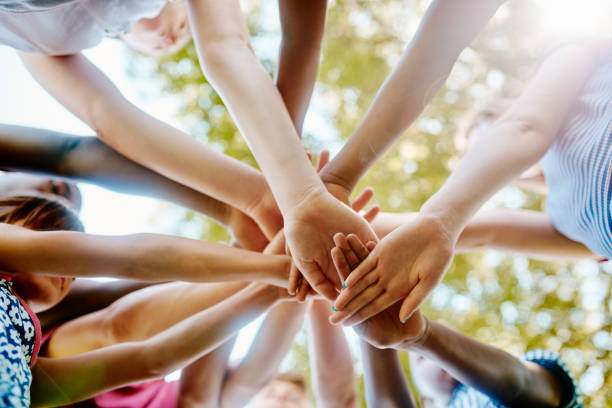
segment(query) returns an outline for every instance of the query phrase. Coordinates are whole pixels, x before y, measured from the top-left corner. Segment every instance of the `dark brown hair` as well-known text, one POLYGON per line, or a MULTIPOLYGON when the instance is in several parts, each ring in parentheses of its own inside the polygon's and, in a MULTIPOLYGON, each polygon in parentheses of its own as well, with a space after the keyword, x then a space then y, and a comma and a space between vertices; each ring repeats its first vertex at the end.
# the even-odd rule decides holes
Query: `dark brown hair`
POLYGON ((34 230, 43 231, 48 231, 67 230, 84 232, 84 227, 77 214, 70 208, 55 199, 51 197, 39 196, 27 196, 4 197, 0 197, 0 222, 10 224, 21 223, 23 227, 34 230))

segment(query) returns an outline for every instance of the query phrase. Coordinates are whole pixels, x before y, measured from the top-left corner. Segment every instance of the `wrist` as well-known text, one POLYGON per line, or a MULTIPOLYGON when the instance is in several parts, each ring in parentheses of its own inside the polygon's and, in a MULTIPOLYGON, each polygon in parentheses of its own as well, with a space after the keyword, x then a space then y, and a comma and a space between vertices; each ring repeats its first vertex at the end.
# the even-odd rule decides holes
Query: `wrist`
POLYGON ((345 177, 339 172, 334 171, 333 166, 331 162, 325 166, 323 170, 319 174, 321 179, 325 185, 333 184, 339 186, 347 192, 347 196, 350 196, 355 186, 355 183, 351 181, 346 177, 345 177))
POLYGON ((417 337, 413 337, 405 340, 401 343, 399 348, 409 351, 421 351, 427 348, 430 339, 432 335, 433 327, 432 322, 426 317, 422 315, 423 323, 423 329, 417 337))
POLYGON ((454 245, 464 226, 465 222, 464 218, 451 208, 440 209, 436 206, 425 203, 415 217, 414 222, 419 222, 427 225, 431 228, 436 231, 442 236, 448 239, 454 245))
POLYGON ((295 197, 293 204, 288 211, 284 214, 285 226, 286 224, 286 220, 293 217, 295 213, 300 213, 304 208, 307 209, 311 207, 313 202, 321 200, 325 200, 331 195, 325 188, 321 182, 320 184, 316 185, 306 185, 303 190, 302 193, 295 197))
POLYGON ((287 255, 270 255, 275 258, 274 262, 275 262, 273 281, 271 283, 275 285, 284 289, 287 287, 292 263, 291 257, 287 255))

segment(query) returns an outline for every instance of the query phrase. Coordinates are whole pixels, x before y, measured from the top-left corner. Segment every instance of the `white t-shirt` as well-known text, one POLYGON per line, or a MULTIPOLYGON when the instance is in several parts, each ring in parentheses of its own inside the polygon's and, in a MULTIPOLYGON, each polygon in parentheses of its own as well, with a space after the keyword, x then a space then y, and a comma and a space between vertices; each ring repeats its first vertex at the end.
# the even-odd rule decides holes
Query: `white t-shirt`
POLYGON ((50 55, 69 55, 97 45, 106 37, 115 37, 129 30, 131 23, 142 18, 151 18, 157 16, 166 4, 167 0, 0 0, 0 43, 26 52, 50 55))

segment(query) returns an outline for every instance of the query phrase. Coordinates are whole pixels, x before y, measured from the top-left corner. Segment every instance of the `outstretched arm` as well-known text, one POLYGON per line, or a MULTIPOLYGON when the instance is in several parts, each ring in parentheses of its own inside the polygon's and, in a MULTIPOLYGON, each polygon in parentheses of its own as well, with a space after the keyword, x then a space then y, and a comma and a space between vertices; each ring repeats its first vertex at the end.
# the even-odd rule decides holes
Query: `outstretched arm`
POLYGON ((155 284, 154 283, 129 280, 119 280, 108 282, 101 282, 88 279, 78 279, 72 285, 68 294, 60 303, 48 310, 37 313, 43 331, 75 319, 81 316, 106 308, 118 299, 130 293, 144 288, 155 284))
POLYGON ((224 226, 231 227, 237 241, 244 248, 254 250, 262 250, 268 241, 255 222, 238 209, 193 189, 167 178, 136 163, 113 150, 97 138, 83 137, 42 129, 0 124, 0 168, 11 170, 37 173, 79 181, 89 182, 114 191, 163 199, 183 206, 209 216, 224 226))
MULTIPOLYGON (((479 212, 469 221, 459 236, 455 248, 458 253, 483 249, 494 249, 521 253, 541 259, 601 259, 601 257, 593 253, 582 244, 571 240, 558 232, 552 224, 548 216, 544 213, 526 210, 496 209, 479 212)), ((378 237, 382 238, 396 229, 416 218, 419 213, 380 213, 374 221, 372 225, 378 237)))
POLYGON ((125 342, 143 341, 189 317, 221 302, 245 288, 248 284, 240 282, 196 284, 181 282, 171 282, 139 290, 124 296, 105 308, 65 323, 53 333, 48 346, 48 357, 58 358, 66 357, 125 342))
POLYGON ((264 199, 269 189, 261 174, 250 166, 215 151, 194 138, 152 117, 129 102, 103 73, 81 54, 58 57, 28 54, 20 54, 24 64, 37 81, 53 96, 69 110, 95 130, 100 139, 128 158, 162 175, 233 206, 255 218, 269 240, 282 226, 282 219, 273 201, 264 199))
POLYGON ((32 406, 53 406, 69 404, 88 398, 108 390, 132 383, 158 378, 189 364, 226 341, 242 327, 266 311, 284 296, 281 289, 265 285, 253 284, 220 304, 196 314, 147 340, 120 344, 65 358, 39 358, 33 369, 33 381, 31 390, 32 406))
POLYGON ((295 335, 302 326, 306 304, 294 302, 282 302, 269 311, 256 336, 247 354, 236 367, 229 372, 223 384, 220 401, 223 408, 244 407, 277 373, 279 367, 294 341, 295 335))
POLYGON ((329 408, 355 408, 358 404, 358 400, 356 388, 356 377, 352 359, 347 341, 342 328, 333 326, 328 321, 331 310, 331 304, 325 300, 313 300, 309 313, 308 340, 313 386, 318 406, 329 408))
POLYGON ((395 68, 385 81, 359 126, 338 155, 331 161, 322 174, 322 179, 327 182, 340 185, 349 194, 366 171, 409 126, 418 116, 444 83, 459 55, 482 29, 505 0, 464 0, 456 1, 434 0, 423 17, 418 30, 395 68))
POLYGON ((321 43, 324 29, 327 5, 327 0, 279 0, 279 10, 282 32, 282 39, 280 48, 279 63, 276 85, 279 91, 299 135, 301 135, 302 125, 308 108, 316 77, 320 55, 321 43))
POLYGON ((53 275, 82 277, 103 276, 162 282, 174 280, 197 282, 208 282, 256 280, 282 285, 287 285, 291 260, 286 255, 268 255, 218 244, 167 235, 143 234, 120 236, 102 236, 70 231, 39 232, 7 224, 0 224, 0 270, 14 274, 27 272, 53 275))
POLYGON ((415 408, 417 407, 409 388, 396 350, 390 349, 379 349, 362 340, 360 342, 362 359, 364 367, 364 386, 367 406, 385 408, 415 408))
MULTIPOLYGON (((478 342, 435 322, 430 321, 417 310, 407 321, 400 323, 396 317, 400 307, 400 301, 392 306, 355 327, 356 332, 368 342, 382 348, 393 348, 416 352, 430 358, 458 380, 487 394, 505 405, 520 407, 528 406, 557 407, 562 401, 561 381, 541 366, 530 362, 523 362, 500 349, 478 342)), ((338 245, 333 251, 334 261, 339 273, 346 275, 366 257, 373 247, 372 243, 365 246, 354 236, 345 237, 339 234, 336 238, 338 245)))
POLYGON ((560 48, 542 63, 536 75, 522 94, 505 114, 487 130, 487 134, 476 140, 442 188, 425 203, 414 220, 389 234, 345 282, 348 288, 342 302, 335 307, 342 310, 353 297, 356 301, 345 310, 349 316, 358 313, 352 323, 362 321, 376 314, 399 300, 404 299, 399 319, 406 320, 420 305, 441 279, 451 261, 459 234, 470 219, 487 199, 499 189, 514 179, 543 156, 553 142, 568 112, 583 84, 600 57, 602 49, 609 47, 609 43, 593 41, 588 43, 574 43, 560 48), (375 289, 361 294, 350 288, 365 277, 376 280, 375 289), (534 106, 546 106, 546 110, 534 111, 534 106))
POLYGON ((279 92, 257 58, 251 47, 249 34, 238 1, 189 0, 190 20, 203 71, 221 96, 241 131, 246 138, 269 184, 284 217, 287 244, 297 265, 313 288, 332 300, 337 295, 333 286, 340 287, 328 253, 333 246, 332 237, 336 231, 353 231, 366 240, 376 239, 368 224, 354 212, 331 196, 327 191, 305 155, 296 131, 279 92))
POLYGON ((436 322, 427 321, 425 333, 418 339, 410 339, 400 348, 417 352, 434 361, 459 381, 484 393, 507 406, 516 407, 532 406, 545 407, 555 407, 562 406, 563 392, 560 380, 545 368, 535 363, 523 361, 498 348, 481 343, 436 322))

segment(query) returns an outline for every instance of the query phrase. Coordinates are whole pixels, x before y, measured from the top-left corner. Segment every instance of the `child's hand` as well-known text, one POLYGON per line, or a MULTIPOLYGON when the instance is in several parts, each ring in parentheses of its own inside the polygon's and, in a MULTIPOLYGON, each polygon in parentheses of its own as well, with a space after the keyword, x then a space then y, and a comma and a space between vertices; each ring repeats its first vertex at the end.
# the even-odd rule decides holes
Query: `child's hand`
MULTIPOLYGON (((393 347, 418 342, 424 335, 426 331, 426 319, 418 310, 405 325, 396 318, 401 305, 397 302, 389 308, 360 324, 353 327, 358 335, 373 345, 380 348, 393 347)), ((335 234, 334 239, 337 246, 332 250, 332 259, 340 276, 348 276, 351 270, 358 266, 368 255, 376 243, 370 242, 365 245, 352 233, 347 238, 342 234, 335 234)))
POLYGON ((342 323, 346 325, 354 325, 362 322, 403 299, 399 315, 400 321, 406 321, 417 309, 441 279, 452 258, 455 241, 441 226, 437 220, 429 217, 417 217, 416 219, 386 236, 357 268, 351 272, 345 283, 347 288, 342 291, 334 305, 338 312, 329 319, 333 323, 342 323))

